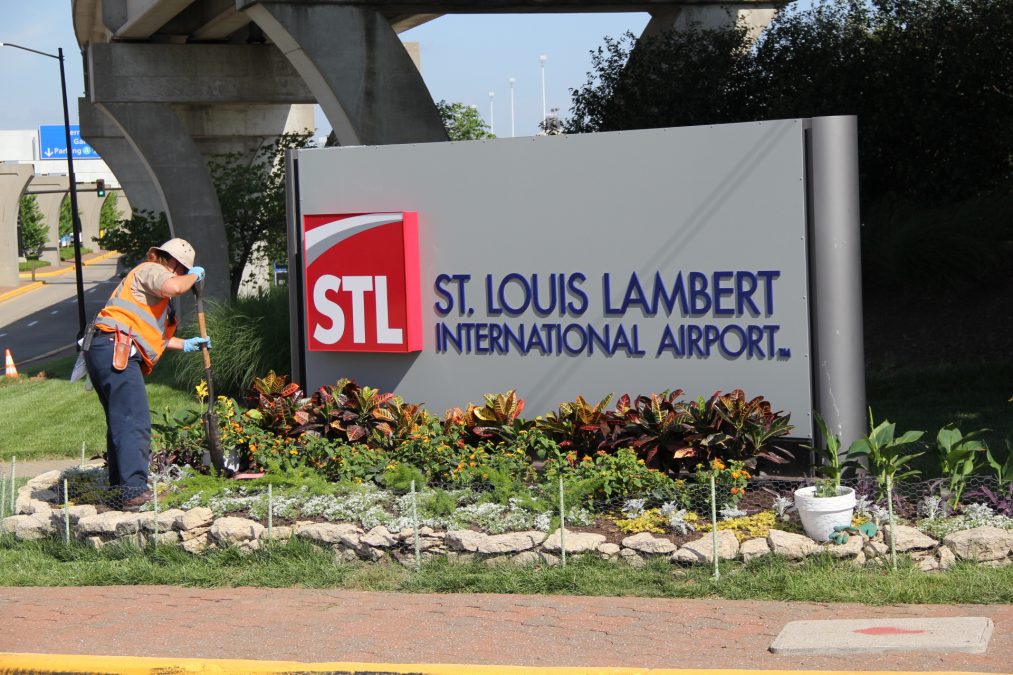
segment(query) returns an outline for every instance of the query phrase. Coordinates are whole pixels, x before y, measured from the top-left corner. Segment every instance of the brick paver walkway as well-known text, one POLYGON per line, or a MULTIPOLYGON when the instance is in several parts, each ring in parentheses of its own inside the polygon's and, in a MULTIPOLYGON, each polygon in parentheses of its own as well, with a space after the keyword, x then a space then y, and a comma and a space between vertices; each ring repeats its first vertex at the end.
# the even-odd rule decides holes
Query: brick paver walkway
POLYGON ((70 588, 0 588, 0 651, 13 652, 281 660, 308 662, 347 661, 377 663, 458 663, 543 666, 620 666, 650 668, 713 668, 1010 672, 1013 668, 1013 607, 972 605, 868 607, 864 605, 746 601, 454 594, 395 594, 337 590, 240 588, 207 590, 175 587, 135 586, 70 588), (995 631, 987 654, 894 654, 835 657, 790 657, 773 655, 766 650, 786 622, 799 619, 939 617, 984 615, 995 622, 995 631))

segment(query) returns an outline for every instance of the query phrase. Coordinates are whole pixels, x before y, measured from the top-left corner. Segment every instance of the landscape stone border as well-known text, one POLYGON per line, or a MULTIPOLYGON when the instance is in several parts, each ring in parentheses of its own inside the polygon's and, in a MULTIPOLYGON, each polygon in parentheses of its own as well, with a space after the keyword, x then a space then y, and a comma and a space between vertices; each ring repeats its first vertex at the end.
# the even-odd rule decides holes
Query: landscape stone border
MULTIPOLYGON (((93 505, 76 505, 66 509, 56 504, 61 471, 50 471, 30 480, 17 493, 14 515, 2 520, 2 529, 22 541, 62 534, 69 519, 71 537, 98 548, 117 542, 141 545, 151 542, 179 545, 192 554, 233 545, 243 551, 257 550, 269 537, 281 542, 296 536, 332 549, 338 559, 371 561, 392 560, 413 568, 416 537, 411 529, 391 532, 381 525, 366 532, 355 524, 307 521, 270 528, 250 519, 231 516, 216 517, 207 507, 136 513, 113 511, 99 513, 93 505)), ((453 562, 483 561, 487 564, 559 564, 565 540, 565 555, 592 554, 641 568, 649 558, 666 557, 674 564, 712 564, 714 547, 711 533, 678 547, 670 541, 645 532, 628 536, 619 545, 607 542, 603 534, 576 531, 556 532, 528 531, 493 535, 470 530, 440 532, 421 526, 418 539, 421 560, 442 556, 453 562)), ((908 554, 922 571, 944 571, 960 560, 973 561, 994 567, 1013 564, 1013 531, 992 527, 982 527, 951 533, 940 542, 914 527, 900 525, 886 528, 874 537, 854 536, 844 545, 820 544, 803 535, 772 529, 766 538, 753 538, 740 543, 732 532, 724 530, 717 532, 717 552, 720 560, 750 560, 767 555, 777 555, 795 561, 823 553, 859 564, 886 562, 890 556, 889 537, 893 534, 896 552, 908 554)))

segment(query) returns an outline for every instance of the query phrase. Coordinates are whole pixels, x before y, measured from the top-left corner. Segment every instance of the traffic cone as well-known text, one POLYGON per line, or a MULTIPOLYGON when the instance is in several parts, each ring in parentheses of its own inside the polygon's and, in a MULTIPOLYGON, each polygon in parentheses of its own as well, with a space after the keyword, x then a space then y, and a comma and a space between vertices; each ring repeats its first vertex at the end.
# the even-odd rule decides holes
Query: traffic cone
POLYGON ((9 348, 5 350, 5 375, 9 378, 18 378, 18 372, 15 365, 9 348))

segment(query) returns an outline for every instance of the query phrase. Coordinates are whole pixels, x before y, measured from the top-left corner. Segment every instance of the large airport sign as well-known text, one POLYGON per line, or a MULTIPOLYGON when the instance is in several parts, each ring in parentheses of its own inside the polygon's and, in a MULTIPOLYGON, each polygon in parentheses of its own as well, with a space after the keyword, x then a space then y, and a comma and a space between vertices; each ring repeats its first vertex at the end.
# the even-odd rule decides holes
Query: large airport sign
POLYGON ((295 208, 290 218, 293 307, 298 308, 293 334, 296 378, 310 391, 345 376, 423 404, 436 414, 492 393, 516 388, 531 414, 542 414, 579 395, 594 401, 609 393, 635 395, 679 389, 694 397, 740 388, 749 396, 762 395, 791 414, 796 436, 811 438, 816 356, 811 300, 808 119, 759 123, 521 139, 298 150, 289 159, 298 178, 289 185, 295 208))

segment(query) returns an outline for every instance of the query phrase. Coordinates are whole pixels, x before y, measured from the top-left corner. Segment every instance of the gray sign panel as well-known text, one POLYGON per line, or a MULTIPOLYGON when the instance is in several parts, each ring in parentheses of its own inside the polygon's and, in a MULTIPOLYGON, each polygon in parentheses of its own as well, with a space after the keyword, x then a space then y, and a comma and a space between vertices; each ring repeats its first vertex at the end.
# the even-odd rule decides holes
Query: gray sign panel
POLYGON ((481 400, 483 394, 516 389, 527 404, 525 415, 541 414, 578 395, 595 400, 609 393, 635 395, 679 388, 692 398, 742 387, 748 396, 762 395, 793 416, 794 436, 810 437, 812 408, 806 229, 804 125, 802 119, 733 125, 469 142, 317 149, 298 151, 297 218, 326 214, 417 212, 418 219, 424 349, 408 354, 302 352, 307 390, 347 377, 421 403, 435 413, 481 400))

